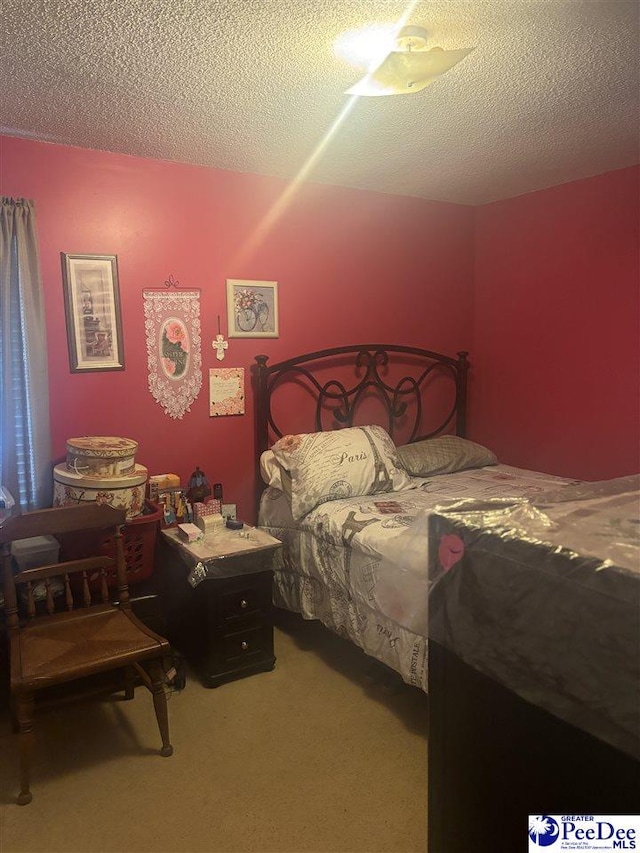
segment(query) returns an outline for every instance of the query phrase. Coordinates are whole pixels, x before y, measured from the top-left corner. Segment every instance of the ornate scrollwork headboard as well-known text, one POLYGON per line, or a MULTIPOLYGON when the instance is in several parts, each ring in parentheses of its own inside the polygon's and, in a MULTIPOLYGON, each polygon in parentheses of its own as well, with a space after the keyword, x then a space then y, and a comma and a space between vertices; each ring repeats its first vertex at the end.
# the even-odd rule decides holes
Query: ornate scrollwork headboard
POLYGON ((326 349, 301 355, 269 366, 267 355, 257 355, 254 370, 257 458, 279 438, 286 433, 320 431, 373 422, 383 425, 396 443, 408 443, 451 431, 464 437, 466 428, 467 351, 457 352, 457 359, 416 347, 367 344, 326 349), (375 421, 368 417, 374 407, 376 411, 375 421), (303 407, 309 413, 306 421, 302 412, 303 407))

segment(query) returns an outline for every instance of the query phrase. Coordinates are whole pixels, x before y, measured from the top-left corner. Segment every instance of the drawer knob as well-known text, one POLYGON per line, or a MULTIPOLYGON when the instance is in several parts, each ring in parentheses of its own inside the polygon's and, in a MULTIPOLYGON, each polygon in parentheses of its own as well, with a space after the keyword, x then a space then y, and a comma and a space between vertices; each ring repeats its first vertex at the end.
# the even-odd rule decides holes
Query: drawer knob
POLYGON ((241 644, 241 648, 243 651, 248 649, 249 647, 249 646, 248 642, 244 641, 242 641, 241 644))
POLYGON ((240 603, 240 607, 245 610, 248 606, 248 601, 245 599, 241 599, 240 603))

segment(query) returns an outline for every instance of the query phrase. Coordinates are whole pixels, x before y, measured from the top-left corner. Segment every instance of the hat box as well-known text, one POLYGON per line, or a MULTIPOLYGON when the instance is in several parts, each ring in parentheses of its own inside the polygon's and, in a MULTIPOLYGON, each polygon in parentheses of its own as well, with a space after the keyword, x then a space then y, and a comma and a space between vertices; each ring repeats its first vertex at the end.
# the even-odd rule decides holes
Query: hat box
POLYGON ((136 463, 131 473, 115 477, 102 477, 84 476, 69 470, 65 463, 54 466, 53 476, 54 482, 54 506, 69 506, 84 502, 106 503, 117 508, 126 509, 127 520, 139 516, 143 511, 148 472, 146 467, 136 463))
POLYGON ((139 444, 131 439, 112 436, 85 436, 68 439, 66 443, 67 457, 67 470, 85 476, 99 478, 128 476, 135 473, 135 455, 139 444))

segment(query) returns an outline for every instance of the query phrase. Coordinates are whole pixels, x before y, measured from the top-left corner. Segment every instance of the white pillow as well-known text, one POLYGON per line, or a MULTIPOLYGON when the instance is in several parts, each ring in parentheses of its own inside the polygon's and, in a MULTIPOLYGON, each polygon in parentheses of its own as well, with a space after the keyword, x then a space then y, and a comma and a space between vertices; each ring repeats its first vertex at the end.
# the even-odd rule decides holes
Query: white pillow
POLYGON ((389 435, 382 427, 372 425, 346 428, 333 431, 283 436, 272 448, 273 455, 280 468, 281 489, 290 496, 293 519, 299 520, 321 503, 348 497, 369 495, 400 490, 410 485, 410 478, 399 462, 395 446, 389 435))
POLYGON ((281 468, 272 450, 266 450, 261 454, 260 461, 260 472, 264 483, 278 489, 283 490, 283 486, 281 476, 281 468))

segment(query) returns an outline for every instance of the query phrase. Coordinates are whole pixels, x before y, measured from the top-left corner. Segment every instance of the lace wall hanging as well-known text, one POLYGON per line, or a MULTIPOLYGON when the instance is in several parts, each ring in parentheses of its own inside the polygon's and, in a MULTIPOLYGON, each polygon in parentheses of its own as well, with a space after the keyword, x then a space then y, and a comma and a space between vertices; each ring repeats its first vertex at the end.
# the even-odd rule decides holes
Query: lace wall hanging
MULTIPOLYGON (((149 376, 148 383, 152 396, 163 408, 166 414, 175 419, 182 418, 198 395, 202 385, 201 358, 200 290, 145 289, 143 293, 149 376)), ((168 288, 176 287, 177 283, 171 277, 166 283, 168 288)))

